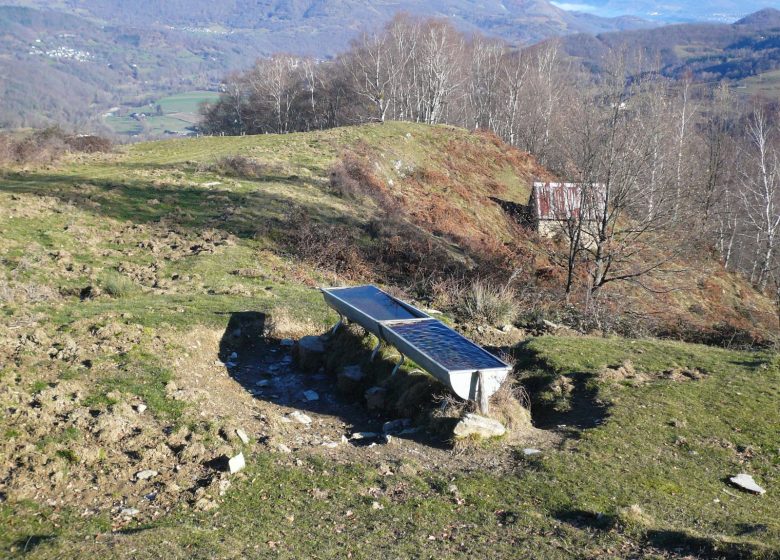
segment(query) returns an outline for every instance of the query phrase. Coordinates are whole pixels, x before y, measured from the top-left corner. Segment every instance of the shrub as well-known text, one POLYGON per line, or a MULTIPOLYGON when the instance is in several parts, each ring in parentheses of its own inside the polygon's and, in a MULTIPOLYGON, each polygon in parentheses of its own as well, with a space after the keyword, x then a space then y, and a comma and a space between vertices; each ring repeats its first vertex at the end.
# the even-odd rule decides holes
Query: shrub
POLYGON ((135 286, 131 279, 117 272, 111 271, 104 276, 101 283, 103 290, 109 295, 116 298, 124 297, 130 294, 134 290, 135 286))
POLYGON ((209 171, 225 176, 248 179, 257 179, 269 174, 270 169, 268 165, 255 159, 240 155, 233 155, 220 158, 204 170, 209 171))
POLYGON ((388 208, 395 205, 392 197, 383 182, 375 176, 371 170, 369 161, 347 151, 340 161, 336 162, 329 170, 330 187, 337 196, 356 199, 362 196, 366 196, 372 199, 382 208, 388 208))
POLYGON ((109 152, 113 149, 113 145, 110 139, 101 136, 91 135, 79 135, 75 136, 70 136, 65 139, 65 143, 72 152, 91 153, 109 152))
POLYGON ((37 164, 52 163, 68 152, 80 152, 84 153, 107 152, 113 148, 110 139, 93 135, 70 135, 66 133, 59 127, 50 127, 19 138, 8 135, 0 135, 0 165, 9 163, 26 164, 37 164))
POLYGON ((349 227, 338 224, 333 225, 320 222, 311 218, 304 209, 295 209, 288 215, 287 224, 289 228, 288 239, 292 249, 298 256, 316 267, 343 274, 359 276, 368 272, 360 252, 357 239, 354 232, 349 227))
POLYGON ((502 325, 513 322, 518 314, 518 308, 513 291, 506 285, 498 286, 482 280, 477 280, 465 288, 461 289, 457 297, 456 310, 462 317, 472 321, 485 322, 492 325, 502 325))

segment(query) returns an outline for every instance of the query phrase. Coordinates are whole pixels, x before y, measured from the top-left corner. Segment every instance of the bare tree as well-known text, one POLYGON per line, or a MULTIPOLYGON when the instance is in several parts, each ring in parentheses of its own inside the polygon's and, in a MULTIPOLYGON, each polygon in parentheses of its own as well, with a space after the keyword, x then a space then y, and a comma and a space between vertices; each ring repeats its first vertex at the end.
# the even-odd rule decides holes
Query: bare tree
POLYGON ((758 106, 751 116, 746 128, 746 135, 748 143, 748 151, 746 155, 746 163, 741 175, 741 183, 745 214, 747 219, 756 232, 756 255, 751 280, 763 290, 767 287, 773 267, 780 224, 780 158, 776 144, 778 140, 776 127, 771 124, 765 109, 758 106))
POLYGON ((470 73, 466 84, 469 115, 468 122, 470 128, 496 130, 499 110, 498 104, 504 60, 505 44, 497 40, 490 40, 480 36, 476 36, 471 43, 469 52, 471 61, 470 73))

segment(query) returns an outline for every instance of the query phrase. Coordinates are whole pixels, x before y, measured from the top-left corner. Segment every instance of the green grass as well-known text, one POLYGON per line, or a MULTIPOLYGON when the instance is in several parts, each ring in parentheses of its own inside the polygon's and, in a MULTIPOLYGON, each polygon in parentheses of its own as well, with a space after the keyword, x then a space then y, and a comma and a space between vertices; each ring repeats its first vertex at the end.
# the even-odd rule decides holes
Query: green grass
POLYGON ((160 136, 169 131, 176 134, 183 134, 188 132, 188 128, 199 120, 199 108, 202 103, 216 101, 220 95, 216 92, 196 91, 164 97, 149 105, 141 106, 130 109, 126 112, 136 112, 148 115, 142 122, 126 116, 121 117, 113 115, 105 118, 106 124, 118 134, 132 136, 142 134, 153 136, 160 136), (162 115, 150 114, 155 113, 157 104, 162 108, 162 115))
POLYGON ((759 95, 774 99, 780 98, 780 70, 773 70, 742 80, 738 82, 736 92, 751 97, 759 95))
MULTIPOLYGON (((552 418, 571 427, 559 430, 567 439, 531 460, 517 450, 506 459, 510 467, 458 469, 443 461, 434 469, 417 468, 412 452, 387 475, 378 455, 347 465, 324 459, 302 460, 246 449, 248 469, 236 478, 217 510, 201 514, 181 507, 148 523, 113 528, 109 512, 83 518, 83 509, 54 507, 42 502, 0 502, 0 556, 14 558, 126 557, 131 558, 343 558, 567 558, 680 556, 770 558, 780 556, 780 451, 777 437, 780 372, 776 355, 766 352, 743 352, 654 340, 542 337, 529 340, 517 350, 521 379, 536 397, 550 383, 565 376, 573 387, 568 410, 532 410, 538 421, 552 418), (628 361, 649 374, 677 367, 701 370, 706 376, 700 381, 677 382, 658 380, 635 386, 599 382, 598 371, 628 361), (739 492, 723 481, 737 472, 750 472, 769 492, 761 498, 739 492), (570 428, 587 415, 600 416, 588 429, 570 428), (450 483, 458 487, 460 499, 448 491, 450 483)), ((312 285, 334 282, 333 276, 309 268, 287 253, 280 232, 290 206, 301 206, 322 222, 362 225, 371 217, 371 208, 327 195, 327 171, 346 145, 382 146, 381 174, 400 159, 418 166, 446 151, 449 128, 392 123, 382 126, 283 136, 184 139, 136 145, 115 156, 8 174, 0 184, 0 286, 49 287, 53 295, 30 302, 0 300, 1 327, 28 325, 31 318, 59 344, 65 336, 82 337, 91 366, 57 362, 25 350, 1 365, 0 389, 17 383, 26 391, 42 391, 56 380, 89 380, 83 406, 101 409, 117 404, 115 393, 138 396, 165 426, 212 421, 166 396, 166 384, 174 378, 177 349, 159 341, 186 337, 196 327, 224 330, 233 312, 252 310, 272 317, 279 312, 324 329, 336 319, 312 285), (239 153, 266 163, 275 172, 253 180, 238 180, 202 170, 219 158, 239 153), (94 354, 92 334, 114 323, 141 333, 123 352, 94 354), (207 229, 230 235, 230 242, 209 252, 189 252, 207 229), (141 248, 150 241, 160 241, 173 230, 185 251, 176 255, 141 248), (153 268, 164 287, 150 285, 118 271, 128 267, 153 268), (93 284, 105 290, 101 297, 79 300, 78 291, 93 284), (249 279, 230 273, 239 268, 260 270, 261 276, 249 279), (69 263, 56 261, 57 252, 67 252, 69 263)), ((78 461, 74 445, 86 434, 62 426, 40 442, 42 451, 67 462, 78 461)), ((508 186, 507 198, 522 198, 524 188, 515 172, 497 169, 497 181, 508 186)), ((27 437, 0 417, 0 431, 7 439, 27 437)), ((27 330, 9 329, 13 342, 27 330)))

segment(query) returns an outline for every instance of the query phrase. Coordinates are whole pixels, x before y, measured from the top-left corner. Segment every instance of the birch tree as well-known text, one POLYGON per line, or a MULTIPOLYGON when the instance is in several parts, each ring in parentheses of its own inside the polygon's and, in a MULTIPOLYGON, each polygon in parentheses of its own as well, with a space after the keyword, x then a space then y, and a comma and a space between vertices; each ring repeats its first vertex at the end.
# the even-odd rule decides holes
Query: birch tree
POLYGON ((780 155, 775 144, 778 140, 776 126, 770 124, 766 109, 759 107, 754 110, 746 127, 746 136, 748 144, 747 163, 742 172, 741 183, 745 214, 747 219, 756 232, 756 254, 751 279, 761 290, 766 289, 773 268, 780 224, 780 155))

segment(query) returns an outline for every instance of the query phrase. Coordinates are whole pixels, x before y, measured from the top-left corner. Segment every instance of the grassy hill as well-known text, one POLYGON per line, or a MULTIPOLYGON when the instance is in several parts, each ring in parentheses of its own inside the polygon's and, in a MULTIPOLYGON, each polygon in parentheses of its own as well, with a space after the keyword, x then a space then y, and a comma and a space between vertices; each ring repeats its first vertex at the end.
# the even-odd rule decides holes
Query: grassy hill
MULTIPOLYGON (((634 557, 771 558, 780 554, 777 438, 780 363, 774 352, 731 350, 645 338, 530 335, 534 318, 521 313, 510 327, 462 316, 457 305, 447 305, 438 270, 466 277, 524 259, 536 294, 548 289, 544 244, 517 226, 493 199, 524 203, 532 178, 549 176, 527 155, 508 148, 493 137, 452 128, 392 123, 284 136, 183 139, 134 145, 114 154, 74 155, 48 166, 3 170, 0 186, 0 405, 0 556, 34 558, 96 556, 125 558, 302 557, 634 557), (325 371, 303 376, 291 363, 288 339, 324 332, 336 319, 313 286, 378 281, 425 306, 440 305, 445 319, 517 360, 514 376, 527 390, 535 426, 490 443, 452 444, 441 432, 431 396, 443 389, 408 364, 395 379, 387 377, 398 355, 385 348, 376 364, 367 363, 372 340, 351 329, 332 339, 325 371), (395 405, 368 411, 362 392, 335 391, 334 370, 358 362, 394 397, 395 405), (381 431, 383 421, 407 417, 418 430, 370 445, 341 439, 355 432, 381 431), (743 493, 725 481, 739 472, 751 473, 769 492, 761 497, 743 493), (248 469, 234 476, 220 471, 221 456, 245 455, 248 469), (301 396, 304 389, 319 393, 315 402, 301 396), (295 420, 300 411, 312 418, 309 425, 295 420)), ((730 318, 770 331, 772 304, 712 262, 688 267, 689 290, 654 301, 630 291, 619 293, 624 308, 664 307, 671 321, 694 319, 703 327, 730 318)))

